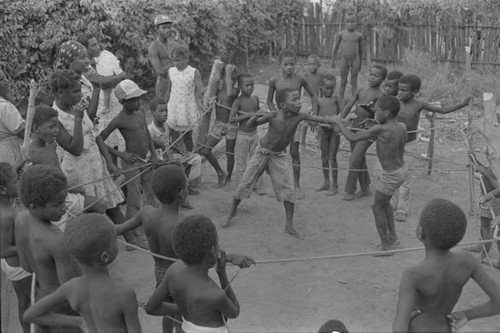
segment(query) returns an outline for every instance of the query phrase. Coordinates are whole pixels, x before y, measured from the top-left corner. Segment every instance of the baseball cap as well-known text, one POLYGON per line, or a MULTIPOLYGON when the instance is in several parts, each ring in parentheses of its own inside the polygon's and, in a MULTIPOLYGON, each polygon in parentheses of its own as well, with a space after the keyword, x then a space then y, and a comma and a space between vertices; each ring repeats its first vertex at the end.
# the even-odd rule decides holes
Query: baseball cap
POLYGON ((120 81, 120 83, 114 88, 114 93, 118 100, 125 100, 137 97, 139 97, 147 93, 145 90, 140 89, 136 83, 131 80, 127 79, 120 81))
POLYGON ((155 26, 157 26, 164 23, 173 23, 175 22, 166 15, 164 14, 160 14, 158 15, 157 15, 154 21, 155 26))

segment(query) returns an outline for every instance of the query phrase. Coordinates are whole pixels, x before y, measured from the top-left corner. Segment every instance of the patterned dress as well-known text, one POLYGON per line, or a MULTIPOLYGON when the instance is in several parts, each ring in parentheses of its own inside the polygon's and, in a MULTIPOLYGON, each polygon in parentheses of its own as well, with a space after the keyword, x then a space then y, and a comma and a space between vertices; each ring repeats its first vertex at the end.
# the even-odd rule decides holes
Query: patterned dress
POLYGON ((5 99, 0 97, 0 162, 5 162, 14 165, 22 159, 21 152, 22 140, 15 135, 23 128, 24 121, 15 106, 5 99))
POLYGON ((195 73, 196 69, 188 65, 184 70, 180 71, 175 67, 169 68, 169 77, 172 83, 172 86, 170 96, 168 103, 168 114, 167 125, 172 129, 176 131, 187 131, 198 120, 199 114, 198 108, 195 101, 195 73))

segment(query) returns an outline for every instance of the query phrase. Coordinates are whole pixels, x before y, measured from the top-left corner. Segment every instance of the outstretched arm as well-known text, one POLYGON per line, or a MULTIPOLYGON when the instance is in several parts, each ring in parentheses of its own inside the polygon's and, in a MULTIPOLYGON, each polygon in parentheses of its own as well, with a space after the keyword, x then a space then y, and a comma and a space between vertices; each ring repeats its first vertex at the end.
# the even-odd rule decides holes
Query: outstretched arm
POLYGON ((224 251, 220 251, 219 256, 217 260, 216 267, 216 271, 219 277, 221 287, 225 292, 225 294, 221 294, 216 301, 217 308, 224 317, 229 318, 237 318, 239 314, 240 310, 239 303, 234 293, 227 277, 226 270, 226 255, 224 251))
POLYGON ((330 120, 333 120, 347 140, 351 142, 355 142, 365 140, 376 137, 379 133, 382 125, 375 125, 366 130, 361 130, 355 133, 351 132, 350 130, 346 128, 341 119, 337 116, 333 116, 330 120))
POLYGON ((311 97, 312 110, 312 114, 317 116, 319 114, 318 111, 319 111, 318 106, 318 96, 317 94, 312 88, 306 79, 304 77, 302 84, 304 88, 309 94, 311 97))
POLYGON ((254 114, 249 120, 247 124, 247 126, 252 127, 261 125, 268 122, 273 118, 275 117, 277 111, 268 112, 260 111, 254 114))
POLYGON ((423 111, 424 110, 425 110, 442 114, 445 114, 453 112, 458 110, 468 105, 470 100, 472 99, 472 97, 468 97, 462 102, 454 105, 443 107, 439 107, 432 105, 428 103, 424 103, 423 111))
POLYGON ((115 226, 118 235, 121 235, 126 232, 134 229, 142 225, 142 213, 145 208, 144 206, 137 214, 130 219, 121 224, 115 226))
POLYGON ((122 307, 123 317, 125 321, 125 325, 127 329, 126 332, 129 333, 141 333, 142 331, 138 315, 138 304, 136 294, 133 289, 128 289, 124 294, 120 303, 119 303, 122 307))
POLYGON ((178 307, 175 303, 169 303, 165 302, 166 298, 169 294, 168 281, 167 274, 160 284, 155 290, 149 299, 145 306, 145 310, 147 314, 151 315, 160 316, 165 316, 167 315, 172 316, 176 314, 180 313, 178 307))
POLYGON ((357 90, 350 99, 349 101, 344 107, 340 115, 341 118, 345 118, 352 108, 359 98, 359 90, 357 90))

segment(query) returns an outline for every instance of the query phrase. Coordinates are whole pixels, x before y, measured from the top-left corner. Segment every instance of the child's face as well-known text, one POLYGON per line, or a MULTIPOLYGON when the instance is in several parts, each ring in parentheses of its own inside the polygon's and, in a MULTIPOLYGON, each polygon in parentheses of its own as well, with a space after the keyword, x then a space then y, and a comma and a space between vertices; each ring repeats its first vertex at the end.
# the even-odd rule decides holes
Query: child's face
POLYGON ((165 123, 167 119, 168 115, 168 111, 167 106, 166 104, 159 104, 154 112, 152 113, 153 117, 154 120, 159 123, 165 123))
POLYGON ((70 106, 77 104, 82 99, 81 84, 80 82, 75 82, 75 84, 67 89, 59 91, 60 97, 61 100, 66 104, 70 106))
POLYGON ((398 94, 398 84, 399 80, 395 79, 393 80, 387 80, 385 81, 383 91, 385 95, 390 96, 388 95, 397 96, 398 94))
POLYGON ((379 87, 384 80, 383 73, 382 75, 382 70, 378 68, 372 67, 370 70, 369 74, 369 78, 368 80, 370 87, 379 87))
POLYGON ((93 37, 88 40, 88 44, 87 51, 89 57, 94 58, 99 56, 101 50, 100 45, 95 37, 93 37))
POLYGON ((375 120, 380 124, 384 124, 387 119, 388 115, 387 113, 390 111, 386 111, 382 110, 378 104, 379 103, 377 103, 374 108, 375 112, 375 120))
POLYGON ((317 59, 313 59, 309 58, 308 61, 307 65, 308 69, 311 74, 316 74, 320 66, 320 64, 318 60, 317 59))
POLYGON ((414 97, 415 93, 411 88, 409 83, 399 83, 398 88, 398 92, 397 96, 400 101, 405 102, 409 100, 414 97))
POLYGON ((133 97, 135 98, 126 99, 122 101, 123 108, 128 111, 136 111, 140 110, 141 106, 140 99, 142 98, 138 97, 133 97))
POLYGON ((184 70, 187 66, 188 65, 188 61, 187 57, 182 56, 178 54, 174 55, 174 56, 172 60, 175 67, 180 71, 184 70))
POLYGON ((76 59, 74 60, 72 64, 72 68, 75 72, 79 73, 83 73, 89 70, 90 64, 90 62, 86 49, 83 49, 78 55, 76 59))
POLYGON ((13 198, 17 197, 17 189, 18 177, 13 167, 10 172, 8 174, 6 180, 6 184, 2 186, 0 186, 0 194, 5 196, 9 198, 13 198))
POLYGON ((354 31, 356 26, 356 18, 353 16, 347 16, 345 21, 346 27, 349 31, 354 31))
POLYGON ((332 96, 334 92, 335 86, 336 85, 335 81, 331 80, 324 80, 323 91, 324 96, 328 98, 332 96))
POLYGON ((45 205, 36 207, 36 212, 38 216, 42 219, 49 221, 55 221, 53 222, 59 221, 66 212, 66 208, 67 208, 65 200, 68 193, 68 189, 63 189, 54 196, 51 201, 47 202, 45 205))
POLYGON ((284 106, 284 110, 290 111, 296 113, 300 112, 301 107, 300 96, 298 91, 294 90, 289 93, 286 99, 286 102, 284 106))
POLYGON ((294 73, 295 68, 296 64, 296 60, 292 57, 284 57, 281 62, 282 73, 286 75, 290 75, 294 73))
POLYGON ((53 117, 48 121, 40 125, 36 128, 35 132, 39 139, 44 142, 49 144, 53 143, 56 139, 60 132, 58 125, 58 119, 57 117, 53 117))
POLYGON ((246 95, 250 95, 253 93, 254 87, 254 78, 251 77, 247 77, 242 79, 240 87, 241 92, 246 95))

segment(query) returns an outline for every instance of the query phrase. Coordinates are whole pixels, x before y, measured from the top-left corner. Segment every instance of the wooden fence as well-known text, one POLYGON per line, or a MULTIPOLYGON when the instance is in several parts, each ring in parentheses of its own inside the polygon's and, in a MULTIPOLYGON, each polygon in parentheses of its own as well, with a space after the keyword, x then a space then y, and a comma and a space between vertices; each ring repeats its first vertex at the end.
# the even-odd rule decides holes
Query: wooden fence
MULTIPOLYGON (((471 46, 472 66, 476 68, 500 68, 500 26, 454 24, 455 25, 441 25, 438 18, 430 14, 426 17, 420 17, 417 24, 415 18, 411 18, 402 25, 375 24, 371 22, 358 22, 358 30, 364 34, 364 53, 363 58, 368 61, 393 62, 401 61, 407 48, 431 53, 436 61, 453 63, 465 66, 465 46, 471 46)), ((320 5, 310 3, 300 23, 285 32, 283 38, 282 47, 288 47, 295 51, 298 55, 305 56, 313 54, 326 58, 331 58, 335 42, 339 32, 345 29, 343 23, 343 13, 338 11, 322 12, 320 5)))

